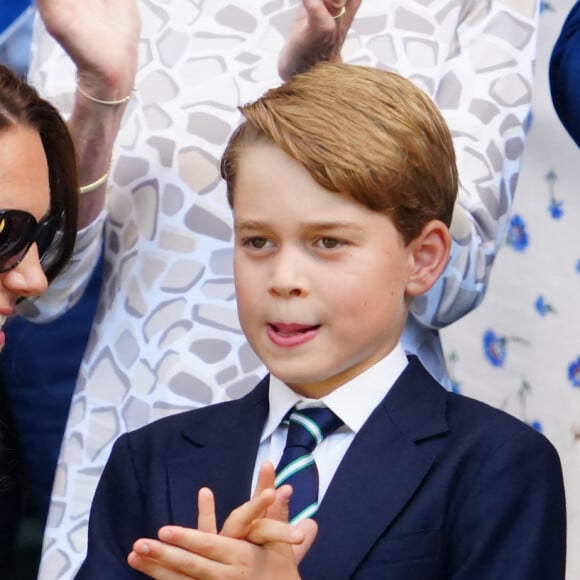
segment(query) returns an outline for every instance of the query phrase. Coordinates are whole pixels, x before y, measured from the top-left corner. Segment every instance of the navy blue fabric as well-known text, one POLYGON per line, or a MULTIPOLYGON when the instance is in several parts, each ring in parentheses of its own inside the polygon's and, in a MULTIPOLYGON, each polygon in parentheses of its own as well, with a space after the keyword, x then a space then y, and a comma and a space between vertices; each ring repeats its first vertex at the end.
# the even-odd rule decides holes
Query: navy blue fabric
POLYGON ((553 50, 550 62, 549 77, 552 100, 556 111, 563 125, 579 147, 580 145, 580 1, 577 1, 564 23, 562 30, 553 50))
MULTIPOLYGON (((466 397, 448 392, 435 382, 416 357, 410 357, 409 365, 357 434, 337 470, 315 516, 320 531, 299 569, 304 580, 385 580, 564 580, 566 526, 562 473, 557 452, 544 436, 507 414, 466 397)), ((229 513, 250 497, 253 473, 262 430, 268 415, 268 378, 264 380, 247 396, 236 401, 216 404, 163 419, 117 439, 96 491, 90 516, 88 554, 76 580, 131 580, 145 577, 128 567, 126 559, 136 538, 156 537, 158 529, 167 523, 195 527, 197 519, 196 490, 207 485, 215 492, 218 528, 229 513)))
POLYGON ((4 31, 9 26, 32 4, 32 0, 6 0, 2 5, 0 12, 0 32, 4 31))
MULTIPOLYGON (((25 482, 31 489, 33 500, 43 521, 48 511, 53 479, 74 387, 92 324, 100 290, 103 261, 101 257, 82 299, 63 316, 48 324, 33 324, 18 316, 5 325, 6 345, 0 356, 0 387, 4 403, 0 409, 0 419, 4 423, 5 441, 11 440, 13 444, 2 449, 4 457, 3 465, 11 470, 7 477, 20 477, 19 470, 23 469, 25 482)), ((7 525, 4 511, 0 502, 0 529, 7 525)))

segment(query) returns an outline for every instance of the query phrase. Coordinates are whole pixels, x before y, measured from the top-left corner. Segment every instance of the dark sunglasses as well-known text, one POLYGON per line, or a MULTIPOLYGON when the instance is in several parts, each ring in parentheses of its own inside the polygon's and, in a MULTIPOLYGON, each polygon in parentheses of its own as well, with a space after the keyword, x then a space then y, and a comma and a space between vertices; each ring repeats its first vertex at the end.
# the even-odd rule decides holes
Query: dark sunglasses
POLYGON ((0 210, 0 273, 6 272, 16 267, 23 259, 33 244, 37 244, 39 258, 42 264, 61 224, 61 215, 52 215, 37 222, 36 218, 28 212, 20 210, 10 209, 12 210, 0 210))

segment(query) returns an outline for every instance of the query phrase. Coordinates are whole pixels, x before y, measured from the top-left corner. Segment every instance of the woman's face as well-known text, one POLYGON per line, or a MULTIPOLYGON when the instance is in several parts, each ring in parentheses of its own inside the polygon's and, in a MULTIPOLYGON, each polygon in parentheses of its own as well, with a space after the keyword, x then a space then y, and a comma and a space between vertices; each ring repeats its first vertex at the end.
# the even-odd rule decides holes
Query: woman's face
MULTIPOLYGON (((50 191, 47 161, 39 135, 32 129, 20 127, 13 127, 0 132, 0 210, 17 210, 28 212, 39 222, 48 215, 50 204, 50 191)), ((0 350, 4 344, 5 337, 1 329, 7 317, 13 314, 17 300, 21 297, 33 297, 42 294, 47 287, 47 280, 40 263, 37 245, 33 243, 16 266, 9 270, 0 273, 0 350)), ((0 256, 8 245, 16 244, 27 233, 17 236, 19 229, 11 222, 10 213, 4 218, 0 215, 0 256)))

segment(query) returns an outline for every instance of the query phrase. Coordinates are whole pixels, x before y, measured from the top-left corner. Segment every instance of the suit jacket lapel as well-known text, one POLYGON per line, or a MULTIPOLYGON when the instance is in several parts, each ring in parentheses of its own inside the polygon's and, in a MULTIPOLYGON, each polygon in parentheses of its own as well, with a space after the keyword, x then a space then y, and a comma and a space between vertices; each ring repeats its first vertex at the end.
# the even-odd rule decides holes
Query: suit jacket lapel
POLYGON ((440 445, 424 445, 420 443, 448 431, 445 416, 445 392, 431 377, 417 360, 411 357, 410 363, 381 404, 377 407, 356 437, 340 465, 315 517, 319 526, 319 536, 299 568, 304 578, 343 578, 351 576, 379 536, 384 533, 418 488, 436 460, 440 445))
POLYGON ((183 433, 183 454, 168 464, 168 482, 173 520, 178 525, 197 527, 197 491, 204 486, 210 487, 215 494, 217 522, 220 528, 231 511, 249 499, 255 461, 262 429, 268 413, 268 378, 265 378, 250 394, 232 404, 213 408, 211 413, 199 412, 192 416, 192 422, 183 433))

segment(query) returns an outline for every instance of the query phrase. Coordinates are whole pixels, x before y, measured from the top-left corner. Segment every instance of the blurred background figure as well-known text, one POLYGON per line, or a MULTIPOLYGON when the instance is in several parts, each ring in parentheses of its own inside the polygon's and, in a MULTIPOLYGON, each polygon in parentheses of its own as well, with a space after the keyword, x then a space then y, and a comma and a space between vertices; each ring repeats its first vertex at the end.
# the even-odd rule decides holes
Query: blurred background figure
MULTIPOLYGON (((0 567, 6 574, 10 574, 15 561, 17 536, 24 511, 21 494, 22 490, 19 474, 18 462, 16 458, 16 440, 13 426, 8 413, 8 404, 3 385, 0 385, 0 424, 4 434, 3 448, 0 454, 0 472, 4 478, 0 491, 0 567)), ((23 78, 27 73, 29 60, 34 6, 30 0, 13 0, 4 3, 0 9, 0 63, 9 67, 23 78)), ((27 529, 19 543, 18 551, 23 555, 22 561, 29 561, 33 570, 35 563, 38 539, 36 525, 36 519, 27 517, 24 525, 27 529)), ((17 566, 25 578, 31 577, 32 569, 29 575, 17 566)), ((4 360, 4 356, 0 354, 0 366, 4 360)))
MULTIPOLYGON (((0 427, 3 433, 2 448, 0 452, 0 475, 2 479, 0 490, 0 575, 3 580, 32 580, 36 578, 42 537, 59 450, 76 378, 92 321, 100 284, 101 268, 99 264, 83 299, 67 314, 52 323, 41 325, 31 323, 22 318, 14 318, 6 324, 7 344, 0 354, 0 427), (35 352, 36 356, 32 360, 29 352, 35 352)), ((0 63, 9 67, 21 77, 27 77, 35 6, 33 0, 8 0, 0 8, 0 63)))
POLYGON ((574 44, 579 45, 577 32, 579 7, 575 0, 542 1, 531 122, 505 249, 499 253, 486 297, 481 307, 443 332, 443 341, 449 368, 458 389, 464 393, 506 410, 543 432, 557 447, 561 457, 567 489, 568 533, 568 553, 567 580, 580 579, 580 551, 573 548, 580 544, 580 430, 580 341, 577 336, 580 319, 578 300, 580 285, 580 197, 578 193, 578 147, 571 137, 574 131, 574 119, 579 120, 580 102, 572 97, 574 90, 579 91, 580 51, 572 57, 574 44), (561 122, 565 120, 569 135, 561 122))
POLYGON ((580 1, 577 1, 567 17, 555 45, 551 56, 549 74, 550 88, 554 107, 561 122, 577 145, 580 146, 580 1))
POLYGON ((35 8, 33 0, 11 0, 4 2, 0 10, 0 63, 8 66, 22 76, 27 74, 29 60, 33 18, 35 8))

